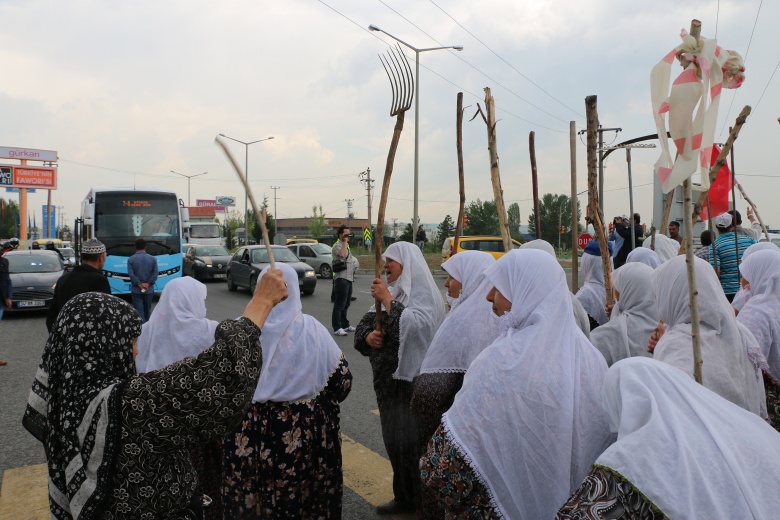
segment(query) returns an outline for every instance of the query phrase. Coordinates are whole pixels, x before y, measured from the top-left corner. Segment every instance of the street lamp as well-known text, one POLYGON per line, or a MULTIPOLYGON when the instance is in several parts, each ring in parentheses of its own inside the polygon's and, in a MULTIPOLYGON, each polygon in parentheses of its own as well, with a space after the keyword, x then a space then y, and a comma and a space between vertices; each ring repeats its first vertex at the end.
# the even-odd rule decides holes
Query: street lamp
POLYGON ((413 209, 413 224, 412 228, 416 229, 419 224, 418 211, 419 169, 418 155, 419 143, 419 69, 420 61, 419 56, 421 52, 448 49, 453 49, 459 51, 463 51, 463 46, 458 45, 452 46, 444 46, 419 49, 372 24, 368 26, 368 30, 381 32, 407 47, 415 52, 416 71, 415 74, 415 114, 414 137, 415 141, 414 146, 414 186, 413 209))
POLYGON ((209 172, 205 172, 198 174, 192 175, 188 175, 182 174, 173 170, 170 170, 170 172, 187 178, 188 180, 188 200, 187 205, 189 206, 191 205, 190 196, 190 182, 191 178, 204 175, 208 173, 209 172))
MULTIPOLYGON (((227 136, 224 134, 220 133, 219 136, 229 139, 242 144, 245 146, 245 169, 244 173, 246 177, 247 185, 248 183, 248 146, 260 142, 274 139, 274 137, 272 136, 262 139, 250 142, 246 142, 227 136)), ((244 231, 245 245, 249 245, 248 236, 248 192, 245 188, 245 208, 244 231)), ((261 218, 258 214, 257 219, 261 218)))

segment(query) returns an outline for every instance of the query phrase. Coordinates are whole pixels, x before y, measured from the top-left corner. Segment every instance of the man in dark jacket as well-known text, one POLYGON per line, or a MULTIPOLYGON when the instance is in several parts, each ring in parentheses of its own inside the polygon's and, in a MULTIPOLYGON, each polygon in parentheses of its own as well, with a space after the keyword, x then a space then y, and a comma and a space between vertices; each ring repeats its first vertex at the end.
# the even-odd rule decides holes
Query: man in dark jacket
POLYGON ((628 255, 635 247, 639 247, 642 243, 643 231, 641 224, 640 225, 641 218, 638 213, 634 213, 633 218, 634 223, 635 243, 631 242, 631 228, 628 221, 620 222, 615 222, 615 232, 624 239, 622 247, 614 258, 614 268, 616 269, 625 264, 628 255))
POLYGON ((156 258, 146 252, 146 240, 142 238, 138 238, 135 243, 136 253, 129 258, 127 265, 128 272, 131 282, 131 296, 133 305, 145 323, 149 320, 151 313, 154 291, 154 286, 158 277, 158 267, 156 258))
POLYGON ((94 238, 82 244, 81 251, 81 265, 77 266, 70 272, 63 275, 59 280, 55 288, 54 298, 46 320, 47 329, 51 331, 59 312, 68 301, 77 295, 87 292, 99 292, 111 294, 109 283, 102 271, 106 258, 106 248, 104 244, 94 238))

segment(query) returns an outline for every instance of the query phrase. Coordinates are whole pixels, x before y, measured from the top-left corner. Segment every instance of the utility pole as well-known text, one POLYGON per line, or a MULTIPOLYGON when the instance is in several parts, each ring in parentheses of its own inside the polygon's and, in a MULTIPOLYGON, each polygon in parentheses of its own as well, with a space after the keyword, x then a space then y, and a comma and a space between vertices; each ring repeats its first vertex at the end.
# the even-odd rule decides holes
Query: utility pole
POLYGON ((277 219, 277 190, 281 188, 277 186, 270 186, 272 187, 270 188, 274 190, 274 220, 276 223, 277 219))
MULTIPOLYGON (((373 187, 373 182, 375 182, 371 179, 370 168, 371 167, 367 167, 366 171, 359 174, 361 178, 360 182, 364 184, 367 190, 367 228, 371 233, 372 227, 371 223, 372 209, 372 200, 371 191, 373 187)), ((369 248, 370 251, 370 245, 369 248)))
POLYGON ((347 204, 347 214, 348 222, 347 226, 351 225, 351 220, 354 216, 353 211, 353 205, 354 199, 344 199, 347 204))
POLYGON ((397 218, 393 218, 391 219, 393 222, 393 237, 396 238, 397 238, 397 218))

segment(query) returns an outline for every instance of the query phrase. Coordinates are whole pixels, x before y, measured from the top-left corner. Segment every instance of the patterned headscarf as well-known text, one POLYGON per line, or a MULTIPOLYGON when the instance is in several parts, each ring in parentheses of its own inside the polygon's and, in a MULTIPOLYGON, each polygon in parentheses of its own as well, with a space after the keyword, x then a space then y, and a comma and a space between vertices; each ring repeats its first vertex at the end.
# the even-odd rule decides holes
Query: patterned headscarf
POLYGON ((99 518, 112 478, 114 457, 119 445, 121 397, 124 384, 135 372, 131 342, 141 334, 141 320, 130 305, 113 296, 89 291, 73 298, 62 309, 46 344, 41 362, 33 384, 23 422, 25 428, 44 444, 48 463, 49 499, 52 518, 77 518, 81 520, 99 518))

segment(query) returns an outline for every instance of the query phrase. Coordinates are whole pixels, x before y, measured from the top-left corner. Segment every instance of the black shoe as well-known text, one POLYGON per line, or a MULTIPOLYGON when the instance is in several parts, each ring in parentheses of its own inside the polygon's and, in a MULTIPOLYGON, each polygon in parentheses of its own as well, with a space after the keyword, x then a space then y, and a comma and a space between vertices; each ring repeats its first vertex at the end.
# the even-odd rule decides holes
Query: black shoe
POLYGON ((357 299, 357 297, 353 297, 355 296, 351 297, 351 301, 356 301, 357 299))
POLYGON ((380 515, 388 515, 408 513, 414 513, 416 510, 414 504, 403 503, 394 499, 376 507, 376 513, 380 515))

